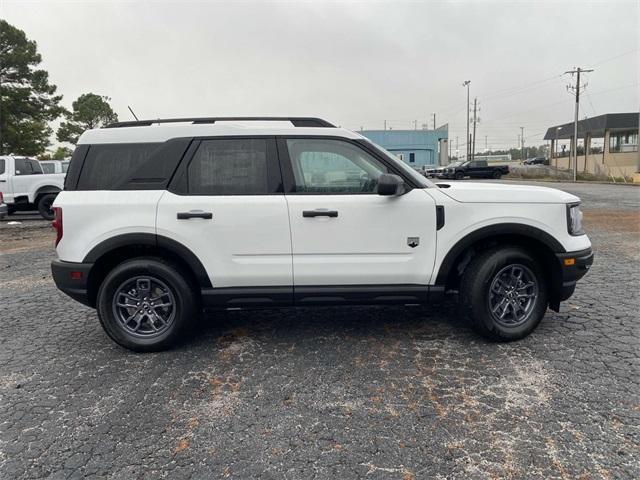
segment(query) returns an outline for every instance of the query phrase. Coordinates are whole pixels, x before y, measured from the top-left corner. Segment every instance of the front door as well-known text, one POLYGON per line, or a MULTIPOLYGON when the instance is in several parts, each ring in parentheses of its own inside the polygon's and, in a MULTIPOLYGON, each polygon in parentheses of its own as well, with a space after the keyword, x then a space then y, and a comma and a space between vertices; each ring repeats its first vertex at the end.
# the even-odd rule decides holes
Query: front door
POLYGON ((281 186, 281 178, 274 138, 218 138, 197 140, 190 148, 172 184, 159 201, 157 215, 157 234, 181 243, 195 254, 206 270, 214 288, 210 295, 224 294, 219 288, 235 288, 225 298, 252 298, 258 303, 269 303, 280 292, 291 301, 292 281, 291 245, 287 205, 281 186))
POLYGON ((400 196, 382 196, 377 194, 377 179, 383 173, 391 173, 389 166, 354 143, 345 140, 324 138, 289 138, 280 140, 278 146, 283 168, 290 172, 291 180, 286 180, 286 188, 292 239, 294 283, 297 298, 300 287, 357 285, 362 286, 378 286, 427 285, 433 266, 436 243, 436 211, 434 201, 423 189, 415 188, 400 196))

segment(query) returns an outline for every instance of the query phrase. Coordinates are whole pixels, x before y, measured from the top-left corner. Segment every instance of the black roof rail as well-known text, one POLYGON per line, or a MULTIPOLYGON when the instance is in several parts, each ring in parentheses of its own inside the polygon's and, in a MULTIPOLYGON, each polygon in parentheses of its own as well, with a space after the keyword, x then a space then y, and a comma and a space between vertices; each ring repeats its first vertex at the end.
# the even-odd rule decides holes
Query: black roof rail
POLYGON ((204 124, 213 124, 219 121, 290 121, 294 127, 319 127, 336 128, 334 125, 320 118, 308 117, 202 117, 198 118, 180 118, 164 119, 144 120, 117 122, 106 125, 102 128, 119 128, 124 127, 147 126, 164 123, 181 123, 204 124))

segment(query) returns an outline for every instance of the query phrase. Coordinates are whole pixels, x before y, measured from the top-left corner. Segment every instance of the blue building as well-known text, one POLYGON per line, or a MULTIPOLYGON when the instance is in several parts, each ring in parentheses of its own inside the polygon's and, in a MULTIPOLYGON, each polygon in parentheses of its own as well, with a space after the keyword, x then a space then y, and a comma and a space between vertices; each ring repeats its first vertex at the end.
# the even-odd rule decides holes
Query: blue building
POLYGON ((359 133, 397 156, 410 166, 419 169, 442 165, 446 165, 448 161, 448 124, 433 130, 364 130, 359 133))

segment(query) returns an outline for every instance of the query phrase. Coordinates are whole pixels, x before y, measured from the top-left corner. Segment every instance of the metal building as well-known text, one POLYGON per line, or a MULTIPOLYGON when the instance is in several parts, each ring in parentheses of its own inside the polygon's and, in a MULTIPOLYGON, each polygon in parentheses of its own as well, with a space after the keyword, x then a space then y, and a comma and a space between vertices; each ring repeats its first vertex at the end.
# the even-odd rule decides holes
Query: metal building
POLYGON ((419 169, 448 164, 448 125, 444 125, 435 130, 365 130, 358 132, 397 156, 410 166, 419 169))

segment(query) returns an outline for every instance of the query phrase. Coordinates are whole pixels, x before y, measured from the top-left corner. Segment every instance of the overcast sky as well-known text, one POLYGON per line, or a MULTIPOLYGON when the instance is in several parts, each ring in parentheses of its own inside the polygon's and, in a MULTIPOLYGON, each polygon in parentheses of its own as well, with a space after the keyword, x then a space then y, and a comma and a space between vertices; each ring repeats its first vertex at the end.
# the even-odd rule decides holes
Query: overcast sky
POLYGON ((515 145, 522 125, 528 145, 540 144, 546 127, 573 120, 573 99, 564 87, 573 80, 561 74, 575 66, 596 69, 585 77, 588 84, 579 116, 638 110, 640 103, 640 1, 491 2, 485 1, 451 2, 293 2, 177 2, 129 2, 0 0, 0 16, 36 40, 52 82, 57 85, 67 108, 81 93, 92 92, 109 96, 121 120, 131 119, 126 105, 131 105, 139 117, 242 115, 316 115, 348 128, 382 129, 385 118, 392 129, 412 129, 416 119, 419 127, 436 113, 437 124, 449 123, 451 140, 464 144, 466 92, 461 82, 471 79, 471 97, 477 96, 481 108, 477 149, 484 148, 485 134, 490 148, 515 145))

